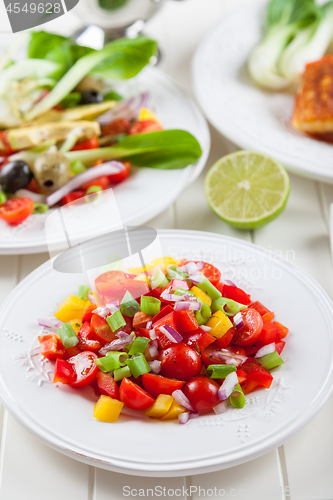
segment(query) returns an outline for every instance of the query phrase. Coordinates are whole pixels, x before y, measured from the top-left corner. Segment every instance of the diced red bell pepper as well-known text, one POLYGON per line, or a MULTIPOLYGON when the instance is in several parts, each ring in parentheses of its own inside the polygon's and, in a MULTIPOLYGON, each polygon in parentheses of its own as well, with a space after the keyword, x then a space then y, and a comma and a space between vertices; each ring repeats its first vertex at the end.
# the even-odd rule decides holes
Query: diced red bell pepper
POLYGON ((249 305, 251 303, 251 299, 249 295, 245 293, 242 289, 224 284, 223 285, 223 297, 231 299, 237 302, 245 305, 249 305))
POLYGON ((275 348, 276 352, 280 355, 284 348, 286 343, 283 341, 279 341, 275 343, 275 348))
POLYGON ((181 389, 185 383, 184 381, 180 381, 175 379, 171 379, 160 375, 156 375, 151 373, 146 373, 142 375, 142 381, 144 389, 150 394, 154 397, 158 397, 160 394, 164 394, 171 395, 176 390, 181 389))
POLYGON ((135 383, 126 378, 124 378, 121 383, 119 391, 120 400, 129 408, 137 410, 142 410, 146 409, 154 403, 155 399, 143 389, 135 383))
POLYGON ((77 355, 81 352, 82 352, 80 348, 78 343, 76 346, 68 348, 65 349, 65 353, 63 357, 63 359, 67 360, 68 359, 77 355))
POLYGON ((146 326, 147 322, 151 321, 153 317, 146 314, 141 311, 140 311, 136 313, 135 313, 132 324, 134 329, 142 328, 146 326))
POLYGON ((61 201, 63 206, 64 205, 76 201, 79 199, 83 198, 85 195, 85 190, 81 189, 78 190, 74 191, 64 196, 61 201))
POLYGON ((153 318, 153 323, 157 322, 160 319, 165 316, 173 312, 173 309, 170 305, 166 305, 161 308, 160 312, 156 314, 153 318))
POLYGON ((240 368, 238 368, 236 372, 238 379, 240 384, 244 382, 246 380, 247 376, 244 371, 240 368))
POLYGON ((264 316, 265 314, 270 312, 270 310, 263 305, 263 304, 258 301, 251 303, 250 307, 257 310, 261 316, 264 316))
POLYGON ((79 347, 84 351, 89 351, 98 352, 102 347, 101 343, 96 339, 94 332, 89 321, 85 321, 81 327, 78 333, 78 337, 80 341, 79 343, 79 347))
POLYGON ((91 149, 95 149, 99 148, 99 140, 97 136, 94 136, 88 140, 79 142, 72 148, 72 151, 87 150, 91 149))
POLYGON ((273 312, 269 312, 265 314, 262 317, 262 319, 264 323, 271 322, 273 319, 275 315, 275 313, 273 312))
POLYGON ((189 332, 198 329, 199 325, 197 320, 193 311, 181 310, 179 311, 174 311, 174 320, 177 326, 176 330, 178 331, 189 332))
POLYGON ((40 336, 38 337, 40 344, 40 350, 42 355, 46 358, 50 360, 54 360, 60 357, 61 359, 64 355, 65 349, 60 339, 54 333, 49 335, 40 336))
POLYGON ((52 381, 55 383, 60 382, 64 384, 72 384, 76 379, 76 375, 72 367, 67 361, 60 358, 57 358, 55 366, 54 380, 52 381))
POLYGON ((246 374, 247 377, 245 382, 242 383, 242 388, 245 394, 248 394, 261 387, 268 388, 270 387, 273 380, 273 378, 269 371, 264 368, 259 362, 252 358, 248 358, 241 366, 242 371, 246 374))
POLYGON ((276 321, 275 321, 272 323, 278 327, 278 329, 277 340, 281 340, 281 339, 286 337, 289 331, 289 329, 280 323, 276 321))
POLYGON ((108 176, 109 180, 112 184, 117 184, 121 182, 126 179, 129 175, 131 170, 131 163, 129 162, 122 162, 125 168, 116 173, 112 174, 108 176))
POLYGON ((223 337, 220 338, 216 340, 216 343, 219 348, 224 348, 228 347, 233 338, 235 333, 235 329, 234 328, 230 328, 223 337))
POLYGON ((94 309, 95 311, 97 307, 97 305, 95 304, 91 304, 86 308, 82 317, 82 321, 83 323, 87 321, 91 321, 94 309))
POLYGON ((140 337, 144 337, 150 339, 149 330, 145 328, 138 328, 139 335, 140 337))
POLYGON ((279 330, 277 326, 273 323, 269 323, 265 322, 262 329, 260 336, 258 339, 260 341, 265 345, 273 343, 277 338, 277 337, 279 330))
POLYGON ((154 328, 156 332, 158 342, 161 349, 164 349, 168 347, 172 344, 172 342, 160 329, 160 327, 164 326, 166 324, 178 331, 175 323, 174 312, 173 310, 172 312, 159 319, 159 320, 154 323, 153 322, 152 328, 154 328))
POLYGON ((119 389, 114 379, 110 374, 99 371, 96 376, 98 387, 101 393, 110 397, 119 400, 119 389))
POLYGON ((205 348, 211 344, 216 341, 216 338, 211 335, 207 332, 200 329, 200 328, 194 331, 186 332, 183 336, 183 342, 197 350, 201 353, 205 348))

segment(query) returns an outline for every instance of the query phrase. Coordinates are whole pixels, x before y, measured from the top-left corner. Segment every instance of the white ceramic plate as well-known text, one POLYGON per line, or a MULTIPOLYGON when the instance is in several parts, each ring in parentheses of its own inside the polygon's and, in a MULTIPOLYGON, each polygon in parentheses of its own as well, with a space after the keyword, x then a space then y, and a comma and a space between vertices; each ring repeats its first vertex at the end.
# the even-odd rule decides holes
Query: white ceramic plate
POLYGON ((259 300, 276 313, 276 319, 290 328, 283 356, 286 363, 274 372, 274 382, 270 390, 260 390, 246 397, 247 401, 243 410, 232 409, 219 416, 211 414, 192 420, 184 426, 174 421, 162 422, 122 415, 116 424, 103 423, 93 419, 93 400, 70 388, 61 389, 52 385, 53 365, 38 354, 36 336, 39 330, 35 318, 53 314, 57 305, 83 281, 80 275, 60 274, 54 271, 50 262, 45 263, 20 283, 7 299, 0 312, 0 396, 7 408, 20 424, 49 446, 73 458, 98 467, 124 473, 145 476, 177 476, 208 472, 237 465, 266 453, 288 440, 314 417, 328 399, 333 387, 333 305, 325 292, 315 281, 298 268, 251 244, 223 236, 200 232, 170 230, 158 232, 164 255, 209 261, 221 268, 223 279, 230 278, 251 293, 253 299, 259 300), (320 350, 319 360, 314 363, 314 331, 316 349, 320 350))
POLYGON ((195 92, 202 109, 212 124, 231 141, 245 149, 252 149, 264 152, 278 159, 291 171, 297 174, 333 183, 332 145, 315 140, 294 130, 291 123, 295 97, 292 93, 262 91, 253 84, 247 72, 246 65, 250 53, 262 37, 267 0, 258 3, 252 1, 239 7, 224 18, 220 24, 203 40, 195 55, 193 63, 193 79, 195 92))
MULTIPOLYGON (((203 153, 198 162, 193 166, 178 170, 156 170, 149 168, 134 169, 128 179, 113 188, 121 217, 124 225, 139 225, 145 223, 159 214, 175 201, 183 189, 189 185, 201 172, 205 165, 210 149, 210 135, 206 121, 191 97, 172 82, 166 75, 156 68, 147 67, 136 78, 118 85, 117 89, 124 95, 133 95, 145 91, 150 91, 152 106, 165 129, 177 128, 189 131, 196 137, 201 145, 203 153)), ((33 215, 21 224, 13 228, 0 219, 0 254, 22 254, 42 252, 47 251, 44 227, 46 215, 33 215)))

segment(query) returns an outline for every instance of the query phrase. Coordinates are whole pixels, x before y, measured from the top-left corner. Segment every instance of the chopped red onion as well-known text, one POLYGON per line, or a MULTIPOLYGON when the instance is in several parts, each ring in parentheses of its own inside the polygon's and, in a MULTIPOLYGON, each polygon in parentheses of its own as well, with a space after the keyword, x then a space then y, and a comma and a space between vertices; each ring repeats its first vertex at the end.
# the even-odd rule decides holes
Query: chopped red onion
POLYGON ((56 318, 38 318, 38 325, 47 328, 58 328, 64 323, 62 322, 56 318))
POLYGON ((107 307, 99 306, 101 307, 97 307, 93 312, 93 313, 97 314, 102 318, 104 319, 109 315, 110 311, 107 307))
POLYGON ((214 413, 217 415, 223 414, 228 408, 229 407, 228 400, 225 400, 223 401, 213 408, 214 413))
POLYGON ((227 364, 235 364, 235 366, 239 366, 244 363, 247 359, 247 357, 245 356, 234 353, 225 349, 220 350, 222 351, 214 351, 211 353, 214 357, 223 361, 227 364), (231 359, 233 363, 231 363, 227 361, 231 359))
POLYGON ((152 330, 149 330, 149 335, 150 339, 154 341, 156 338, 157 340, 157 335, 155 330, 154 329, 150 329, 152 330))
POLYGON ((231 280, 225 280, 225 283, 230 286, 237 287, 231 280))
POLYGON ((238 383, 238 378, 236 372, 230 372, 232 373, 228 374, 218 391, 218 396, 221 401, 226 400, 232 393, 239 382, 238 383))
POLYGON ((155 345, 151 345, 150 347, 149 345, 149 352, 151 357, 157 357, 158 355, 158 349, 155 345))
POLYGON ((174 279, 173 282, 174 288, 179 288, 185 290, 189 290, 189 286, 188 286, 187 282, 178 279, 174 279))
POLYGON ((190 412, 190 419, 194 419, 199 417, 199 412, 195 411, 191 411, 193 412, 190 412))
POLYGON ((106 306, 112 314, 113 314, 118 311, 119 311, 120 308, 118 300, 114 300, 116 301, 111 301, 106 304, 106 306))
POLYGON ((225 361, 225 362, 227 365, 232 364, 236 366, 239 366, 240 362, 234 358, 227 358, 225 361))
POLYGON ((161 295, 162 299, 166 300, 167 301, 179 302, 183 300, 183 296, 181 296, 173 294, 167 293, 166 289, 161 295))
POLYGON ((255 358, 260 358, 264 356, 272 353, 275 352, 275 343, 271 343, 262 347, 262 348, 258 350, 255 356, 255 358))
POLYGON ((76 175, 69 180, 66 184, 56 191, 49 195, 46 199, 46 204, 50 207, 57 203, 66 195, 82 186, 82 185, 95 179, 102 176, 106 176, 118 173, 126 168, 122 162, 116 161, 110 161, 100 165, 92 167, 83 172, 76 175))
POLYGON ((148 364, 150 367, 153 373, 158 374, 160 371, 161 366, 161 362, 157 360, 153 360, 155 361, 148 362, 148 364))
POLYGON ((130 344, 134 341, 136 337, 133 331, 131 334, 113 341, 109 344, 105 345, 99 352, 100 355, 105 356, 108 351, 115 351, 123 348, 130 344))
POLYGON ((176 267, 176 270, 179 272, 186 272, 185 267, 183 266, 179 266, 181 267, 176 267))
POLYGON ((194 283, 201 283, 205 280, 205 276, 202 274, 192 274, 194 275, 189 275, 189 277, 188 279, 194 283))
POLYGON ((172 395, 176 402, 181 406, 189 410, 190 411, 194 411, 194 410, 190 402, 183 392, 182 390, 178 389, 172 393, 172 395))
POLYGON ((201 325, 200 328, 201 329, 206 332, 208 332, 212 330, 212 327, 207 326, 205 325, 201 325))
POLYGON ((89 294, 87 295, 89 300, 90 300, 91 304, 94 304, 92 305, 96 304, 96 301, 94 296, 93 295, 93 294, 89 294))
POLYGON ((237 330, 244 326, 243 316, 242 316, 241 312, 238 312, 233 318, 234 324, 237 330))
POLYGON ((174 309, 177 310, 200 310, 201 306, 201 305, 199 302, 195 301, 182 301, 176 303, 174 309))
POLYGON ((187 273, 190 275, 193 274, 195 274, 198 270, 197 264, 195 262, 191 261, 184 265, 185 271, 187 273))
POLYGON ((146 325, 146 329, 150 330, 152 327, 152 321, 148 321, 146 325))
POLYGON ((180 424, 184 424, 188 423, 188 422, 190 418, 190 412, 185 412, 178 415, 178 420, 180 424))
POLYGON ((138 119, 140 110, 142 108, 147 108, 149 100, 149 92, 145 92, 134 96, 128 99, 121 101, 112 108, 101 115, 96 119, 100 125, 106 125, 118 118, 126 118, 131 121, 138 119))
POLYGON ((200 261, 196 263, 197 267, 197 268, 199 271, 203 269, 205 264, 203 261, 200 261))
POLYGON ((162 325, 164 326, 159 327, 160 330, 170 341, 174 343, 178 343, 182 341, 184 339, 183 338, 175 329, 170 326, 166 324, 162 325))
POLYGON ((127 333, 123 331, 120 331, 116 333, 116 337, 125 339, 125 337, 126 339, 128 335, 127 333))

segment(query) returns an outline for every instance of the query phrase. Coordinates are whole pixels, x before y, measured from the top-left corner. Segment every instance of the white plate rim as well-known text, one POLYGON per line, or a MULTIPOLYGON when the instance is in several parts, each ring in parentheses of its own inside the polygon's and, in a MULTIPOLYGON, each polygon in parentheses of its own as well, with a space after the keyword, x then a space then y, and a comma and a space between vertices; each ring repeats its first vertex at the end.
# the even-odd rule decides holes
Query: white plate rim
MULTIPOLYGON (((147 462, 143 463, 129 460, 115 459, 104 460, 99 456, 88 456, 86 450, 78 448, 69 450, 64 443, 53 434, 44 435, 38 428, 33 419, 27 418, 17 405, 14 399, 7 391, 2 381, 2 376, 0 371, 0 398, 7 409, 20 424, 37 438, 52 448, 70 457, 91 465, 126 474, 159 477, 174 477, 198 473, 212 472, 221 469, 235 466, 258 457, 281 445, 302 429, 324 406, 333 391, 333 359, 326 377, 325 382, 318 393, 300 419, 293 420, 293 424, 287 429, 280 429, 274 436, 272 440, 264 445, 260 440, 254 445, 250 446, 250 451, 240 457, 238 452, 229 455, 227 464, 220 460, 218 455, 208 458, 188 460, 183 463, 156 464, 147 462)), ((271 259, 283 267, 307 285, 312 287, 327 307, 327 313, 333 317, 333 303, 322 287, 307 273, 296 266, 277 256, 272 252, 251 243, 227 236, 199 231, 159 230, 158 234, 166 238, 175 237, 179 234, 187 239, 196 238, 204 238, 206 242, 214 240, 223 243, 234 243, 245 249, 251 249, 271 259)), ((28 286, 31 281, 38 280, 39 276, 48 271, 51 261, 47 261, 25 278, 10 294, 2 306, 0 311, 10 306, 15 297, 17 291, 28 286)))

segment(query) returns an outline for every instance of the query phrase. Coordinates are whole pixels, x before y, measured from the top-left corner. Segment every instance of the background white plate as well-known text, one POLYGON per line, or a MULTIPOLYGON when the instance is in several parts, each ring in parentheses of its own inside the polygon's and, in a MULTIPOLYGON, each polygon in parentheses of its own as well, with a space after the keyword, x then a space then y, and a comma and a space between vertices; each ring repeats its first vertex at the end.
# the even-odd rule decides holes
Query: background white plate
MULTIPOLYGON (((123 96, 133 95, 145 91, 150 91, 152 106, 165 129, 183 129, 192 133, 198 140, 204 153, 196 164, 179 170, 160 170, 149 168, 133 168, 130 176, 123 182, 113 188, 120 213, 124 225, 139 225, 145 223, 159 214, 175 201, 183 189, 189 185, 203 170, 210 150, 210 136, 208 127, 204 117, 191 97, 172 82, 169 77, 156 68, 147 66, 137 77, 116 86, 123 96)), ((48 213, 41 215, 33 215, 17 227, 9 227, 5 222, 0 220, 0 254, 22 254, 35 253, 47 251, 44 223, 48 213)))
POLYGON ((318 284, 301 270, 258 247, 232 238, 199 232, 170 230, 158 232, 164 255, 206 260, 220 267, 223 279, 230 278, 251 293, 253 299, 257 299, 276 312, 276 319, 290 328, 283 356, 286 363, 274 372, 274 384, 270 390, 257 391, 248 396, 244 410, 232 409, 220 416, 212 415, 202 416, 183 426, 176 422, 161 422, 124 416, 115 424, 106 424, 93 419, 93 401, 83 397, 80 391, 67 388, 61 389, 52 385, 53 365, 34 352, 38 330, 36 318, 52 314, 59 303, 82 282, 83 276, 56 273, 49 261, 36 270, 18 285, 5 302, 0 312, 0 395, 5 405, 18 422, 43 442, 68 456, 98 467, 129 474, 145 476, 179 476, 206 472, 230 467, 260 456, 285 442, 310 421, 327 401, 333 386, 333 306, 327 295, 318 284), (320 353, 318 361, 314 361, 314 348, 320 353))
POLYGON ((258 3, 251 1, 230 13, 200 44, 193 61, 193 82, 195 92, 202 109, 212 124, 230 140, 242 148, 262 151, 278 159, 291 171, 297 174, 333 183, 333 145, 315 140, 293 129, 291 122, 295 99, 295 94, 284 92, 270 92, 259 89, 252 82, 247 72, 246 64, 249 55, 262 36, 266 10, 267 0, 258 3))

